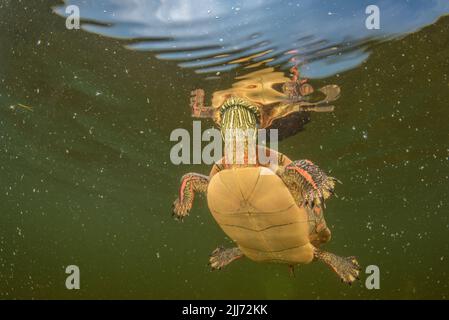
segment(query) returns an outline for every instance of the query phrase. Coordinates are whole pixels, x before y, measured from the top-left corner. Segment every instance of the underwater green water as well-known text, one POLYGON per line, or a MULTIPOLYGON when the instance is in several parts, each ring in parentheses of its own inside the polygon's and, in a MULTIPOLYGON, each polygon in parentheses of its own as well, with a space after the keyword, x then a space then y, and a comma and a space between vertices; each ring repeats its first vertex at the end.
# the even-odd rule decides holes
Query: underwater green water
MULTIPOLYGON (((338 84, 343 91, 333 114, 313 114, 304 131, 279 143, 279 150, 293 159, 311 159, 344 183, 337 188, 338 197, 327 202, 326 218, 333 237, 326 249, 344 256, 356 255, 362 267, 378 265, 381 273, 380 290, 365 289, 365 274, 351 287, 344 284, 324 264, 316 263, 298 267, 294 279, 285 265, 260 264, 243 259, 218 272, 210 272, 207 264, 209 253, 219 245, 232 246, 209 212, 204 198, 197 200, 190 216, 181 224, 171 218, 171 205, 176 196, 180 177, 189 170, 207 174, 210 169, 207 165, 175 166, 170 161, 170 132, 177 127, 192 128, 188 102, 190 90, 201 87, 210 92, 232 86, 233 74, 223 74, 221 81, 206 81, 192 70, 178 68, 175 63, 157 60, 152 54, 124 49, 123 42, 80 31, 65 30, 64 20, 52 13, 49 0, 11 4, 0 11, 0 298, 101 299, 123 298, 162 299, 336 299, 449 298, 448 119, 449 115, 449 17, 404 38, 379 44, 369 59, 359 67, 324 80, 314 80, 313 85, 338 84), (81 290, 68 291, 65 287, 65 267, 73 263, 81 269, 81 290)), ((205 120, 203 128, 214 124, 205 120)))

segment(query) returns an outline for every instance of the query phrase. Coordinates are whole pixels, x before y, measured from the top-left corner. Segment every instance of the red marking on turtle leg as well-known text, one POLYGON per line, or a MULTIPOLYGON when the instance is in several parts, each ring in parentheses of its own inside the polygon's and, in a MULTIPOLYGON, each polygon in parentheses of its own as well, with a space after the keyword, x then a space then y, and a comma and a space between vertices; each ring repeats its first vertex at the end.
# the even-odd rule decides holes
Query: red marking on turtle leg
POLYGON ((194 197, 196 192, 206 192, 208 183, 209 181, 209 177, 194 173, 184 175, 181 181, 181 185, 179 191, 179 197, 174 201, 173 206, 173 214, 179 219, 181 219, 188 214, 193 204, 194 197))
POLYGON ((179 197, 180 199, 180 201, 184 201, 184 191, 188 182, 188 179, 191 177, 187 177, 183 179, 181 184, 179 197))
POLYGON ((183 179, 180 190, 180 199, 183 200, 186 187, 188 187, 193 200, 194 195, 194 191, 205 191, 201 189, 201 184, 206 183, 208 183, 208 178, 205 176, 196 176, 190 175, 192 176, 187 176, 183 179))
MULTIPOLYGON (((324 200, 334 193, 334 178, 328 177, 319 167, 309 160, 298 160, 287 166, 285 169, 289 171, 293 170, 301 177, 295 178, 299 180, 299 186, 304 200, 302 204, 308 206, 313 209, 317 205, 322 211, 325 207, 325 203, 324 200)), ((295 179, 293 175, 290 176, 295 179)))
POLYGON ((316 190, 318 190, 317 186, 312 176, 305 170, 301 168, 295 166, 293 167, 288 168, 297 172, 306 179, 307 182, 316 190))
POLYGON ((304 161, 304 162, 310 165, 314 165, 315 164, 311 161, 306 159, 302 161, 304 161))

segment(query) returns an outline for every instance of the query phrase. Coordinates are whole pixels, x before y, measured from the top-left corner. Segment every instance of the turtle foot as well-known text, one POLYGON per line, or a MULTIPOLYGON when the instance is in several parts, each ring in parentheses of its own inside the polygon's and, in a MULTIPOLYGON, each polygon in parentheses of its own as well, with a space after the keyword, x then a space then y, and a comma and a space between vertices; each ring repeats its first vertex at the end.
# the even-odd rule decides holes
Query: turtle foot
POLYGON ((209 181, 209 177, 196 173, 191 172, 184 175, 181 179, 181 184, 178 197, 173 204, 173 215, 176 219, 181 220, 186 216, 187 216, 192 208, 194 201, 195 193, 205 193, 207 189, 209 181))
POLYGON ((351 256, 352 257, 341 257, 328 252, 316 250, 315 257, 329 265, 338 275, 343 283, 348 283, 350 286, 354 281, 359 279, 360 266, 355 257, 351 256))
POLYGON ((225 249, 225 248, 221 246, 217 248, 211 253, 209 260, 209 264, 212 270, 219 270, 221 269, 233 261, 242 257, 243 255, 240 249, 239 248, 235 248, 225 249))
POLYGON ((352 257, 338 257, 340 258, 338 262, 337 263, 337 269, 335 270, 341 279, 342 282, 347 283, 350 285, 356 280, 360 279, 359 278, 360 267, 356 259, 357 258, 350 256, 352 257))
POLYGON ((184 217, 188 216, 190 211, 192 207, 192 203, 190 202, 181 202, 178 197, 178 199, 175 200, 173 204, 173 215, 175 218, 176 219, 182 221, 184 217))
POLYGON ((279 175, 288 187, 298 202, 300 206, 304 206, 313 209, 317 207, 325 208, 325 204, 324 200, 334 194, 335 183, 339 181, 332 177, 328 177, 319 167, 309 160, 297 160, 284 167, 283 171, 279 171, 279 175))

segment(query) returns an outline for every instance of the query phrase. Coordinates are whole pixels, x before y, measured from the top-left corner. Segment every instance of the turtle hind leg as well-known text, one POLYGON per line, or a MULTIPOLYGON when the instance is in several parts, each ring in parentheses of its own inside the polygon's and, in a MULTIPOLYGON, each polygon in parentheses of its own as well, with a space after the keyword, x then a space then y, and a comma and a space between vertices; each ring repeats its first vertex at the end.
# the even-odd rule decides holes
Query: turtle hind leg
POLYGON ((196 173, 189 173, 184 175, 181 179, 181 185, 179 190, 179 194, 178 198, 174 201, 173 206, 173 216, 179 220, 181 220, 188 215, 193 205, 195 193, 199 192, 206 193, 209 181, 209 177, 207 176, 196 173))
POLYGON ((359 278, 360 267, 355 257, 341 257, 334 254, 328 252, 315 249, 314 253, 314 257, 319 260, 327 264, 336 272, 343 282, 350 284, 359 278))
POLYGON ((329 228, 327 227, 325 227, 319 231, 318 231, 313 235, 313 239, 311 236, 311 242, 313 246, 318 247, 330 241, 331 237, 331 232, 329 228))
POLYGON ((209 260, 209 264, 212 270, 219 270, 231 263, 231 262, 244 256, 242 252, 238 247, 225 249, 227 248, 221 247, 216 248, 211 254, 209 260))

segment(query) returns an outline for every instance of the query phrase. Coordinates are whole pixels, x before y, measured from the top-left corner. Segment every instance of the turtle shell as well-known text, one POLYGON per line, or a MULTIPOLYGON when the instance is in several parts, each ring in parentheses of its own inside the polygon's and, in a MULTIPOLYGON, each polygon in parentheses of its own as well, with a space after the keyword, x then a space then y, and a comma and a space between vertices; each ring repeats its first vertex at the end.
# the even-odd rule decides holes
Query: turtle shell
POLYGON ((249 167, 245 168, 234 168, 221 171, 213 176, 208 186, 207 199, 209 208, 214 218, 223 230, 239 247, 246 256, 255 261, 261 261, 294 264, 311 262, 313 258, 313 248, 309 240, 309 218, 307 209, 303 207, 298 207, 290 192, 282 180, 268 168, 262 167, 249 167))
POLYGON ((214 92, 212 98, 212 107, 215 111, 214 121, 219 125, 220 123, 220 117, 219 110, 230 98, 238 98, 243 100, 255 108, 257 108, 261 117, 260 122, 260 128, 266 128, 265 121, 267 111, 271 110, 276 105, 287 100, 287 96, 282 90, 283 84, 290 80, 281 72, 275 72, 273 68, 265 68, 265 69, 250 73, 244 76, 236 78, 238 81, 233 84, 231 88, 214 92))
POLYGON ((287 96, 282 90, 282 88, 285 83, 291 81, 281 72, 275 72, 273 68, 265 68, 265 69, 254 72, 236 78, 237 81, 229 89, 217 91, 213 93, 212 102, 212 107, 218 109, 229 97, 236 96, 242 98, 253 104, 263 108, 268 105, 281 102, 286 100, 287 96))
MULTIPOLYGON (((310 112, 293 112, 284 117, 273 120, 270 125, 267 129, 277 129, 278 131, 277 139, 280 141, 284 139, 295 135, 305 129, 305 125, 311 121, 311 117, 310 112)), ((270 143, 270 135, 266 135, 266 139, 267 143, 270 143)))

